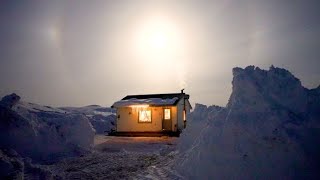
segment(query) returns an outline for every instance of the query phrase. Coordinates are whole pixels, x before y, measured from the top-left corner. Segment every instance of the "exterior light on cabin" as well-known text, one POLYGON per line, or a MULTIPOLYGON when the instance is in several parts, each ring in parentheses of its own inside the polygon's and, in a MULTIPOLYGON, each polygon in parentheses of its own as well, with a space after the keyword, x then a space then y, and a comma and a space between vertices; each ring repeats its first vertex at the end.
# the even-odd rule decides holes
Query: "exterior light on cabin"
POLYGON ((150 105, 144 104, 140 104, 142 105, 131 105, 128 107, 132 107, 130 108, 136 112, 139 112, 143 110, 147 110, 149 106, 150 105))
POLYGON ((147 104, 144 104, 140 105, 130 105, 129 107, 138 109, 141 108, 147 108, 150 106, 147 104))

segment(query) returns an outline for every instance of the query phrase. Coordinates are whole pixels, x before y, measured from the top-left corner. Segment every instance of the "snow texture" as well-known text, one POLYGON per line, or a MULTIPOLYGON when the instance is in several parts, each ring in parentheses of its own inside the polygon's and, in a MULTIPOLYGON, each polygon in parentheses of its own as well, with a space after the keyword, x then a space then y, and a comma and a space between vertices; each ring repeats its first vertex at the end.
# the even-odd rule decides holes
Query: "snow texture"
POLYGON ((14 93, 1 99, 0 106, 0 149, 13 149, 19 153, 22 157, 30 157, 33 161, 42 163, 55 161, 61 158, 82 154, 90 150, 93 144, 95 132, 91 124, 86 116, 79 114, 72 114, 65 111, 47 106, 41 106, 36 104, 20 101, 20 97, 14 93))
POLYGON ((133 98, 125 100, 121 100, 114 103, 113 106, 114 107, 124 107, 138 105, 151 105, 155 106, 166 105, 171 105, 175 104, 178 99, 179 98, 176 97, 172 98, 166 98, 168 99, 157 98, 139 99, 133 98))
POLYGON ((91 106, 79 107, 63 107, 58 109, 60 109, 70 113, 76 114, 80 114, 84 115, 88 118, 91 123, 97 134, 105 134, 114 130, 115 130, 116 119, 115 110, 116 109, 106 107, 102 107, 98 105, 89 105, 91 106))
POLYGON ((83 114, 90 117, 90 116, 99 115, 108 116, 114 114, 115 114, 115 109, 106 107, 104 107, 97 105, 88 105, 90 106, 78 107, 60 107, 59 109, 72 113, 78 113, 83 114))
POLYGON ((77 158, 69 158, 52 165, 48 166, 52 173, 60 176, 64 179, 177 179, 178 175, 171 169, 173 161, 175 145, 176 145, 176 138, 160 137, 119 137, 96 135, 95 147, 93 153, 77 158))
POLYGON ((187 125, 186 129, 184 129, 182 134, 180 136, 179 140, 178 149, 185 151, 186 150, 191 148, 192 151, 192 146, 195 141, 199 141, 197 139, 210 122, 209 119, 211 119, 224 109, 224 107, 217 106, 213 105, 211 106, 207 106, 202 104, 196 103, 195 106, 194 110, 191 112, 187 121, 187 125))
POLYGON ((4 150, 0 150, 0 179, 61 179, 60 176, 54 175, 53 175, 49 169, 44 166, 39 165, 35 165, 31 163, 31 159, 22 157, 15 151, 11 149, 6 149, 4 150))
POLYGON ((12 150, 8 151, 4 151, 0 150, 0 179, 23 179, 24 164, 21 157, 14 151, 12 150))
POLYGON ((175 166, 187 179, 320 179, 320 172, 320 97, 320 87, 310 90, 303 87, 300 81, 287 70, 271 66, 269 70, 263 70, 253 66, 249 66, 244 69, 238 68, 233 69, 232 93, 226 108, 222 108, 217 112, 211 113, 210 108, 200 107, 193 112, 193 121, 198 118, 205 123, 200 126, 190 126, 183 132, 178 145, 180 154, 175 166), (192 132, 196 137, 190 138, 192 132))

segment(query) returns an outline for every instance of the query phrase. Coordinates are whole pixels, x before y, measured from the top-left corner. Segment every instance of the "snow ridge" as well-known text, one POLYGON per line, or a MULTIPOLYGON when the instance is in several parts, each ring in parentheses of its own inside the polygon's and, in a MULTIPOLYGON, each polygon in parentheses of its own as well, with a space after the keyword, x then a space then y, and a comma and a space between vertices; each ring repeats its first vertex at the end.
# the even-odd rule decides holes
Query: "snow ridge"
MULTIPOLYGON (((234 67, 233 72, 234 77, 232 82, 233 90, 226 108, 216 113, 214 117, 207 117, 207 123, 205 124, 192 145, 182 137, 179 145, 183 164, 178 160, 176 166, 180 174, 185 174, 187 179, 301 179, 316 179, 320 177, 319 169, 320 165, 320 157, 318 153, 320 150, 320 146, 316 145, 320 143, 320 117, 319 88, 309 90, 302 86, 300 80, 295 77, 287 70, 271 66, 269 70, 261 70, 259 67, 249 66, 243 69, 234 67)), ((208 112, 198 113, 194 112, 192 113, 197 116, 192 118, 203 118, 203 114, 208 112)), ((185 134, 194 131, 192 126, 186 129, 185 134)))
POLYGON ((87 117, 91 123, 97 134, 105 134, 114 130, 115 130, 116 119, 115 110, 115 109, 107 107, 103 107, 98 105, 88 105, 90 106, 78 107, 64 107, 58 108, 69 113, 75 114, 79 114, 83 115, 87 117))
POLYGON ((5 96, 0 102, 0 135, 1 139, 0 144, 0 149, 13 149, 19 153, 22 157, 29 157, 36 162, 48 162, 55 161, 61 158, 77 155, 89 151, 92 146, 95 132, 90 122, 85 116, 78 114, 71 114, 59 109, 46 106, 42 106, 21 101, 19 96, 15 94, 5 96))

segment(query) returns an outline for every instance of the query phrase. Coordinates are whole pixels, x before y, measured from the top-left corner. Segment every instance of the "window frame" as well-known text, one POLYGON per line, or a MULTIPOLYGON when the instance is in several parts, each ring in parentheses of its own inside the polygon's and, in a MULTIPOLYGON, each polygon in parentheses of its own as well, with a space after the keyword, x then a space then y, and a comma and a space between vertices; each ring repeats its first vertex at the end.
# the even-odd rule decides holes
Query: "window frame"
POLYGON ((138 123, 152 123, 152 110, 150 109, 141 109, 143 110, 139 110, 138 113, 138 123), (150 111, 150 121, 141 121, 140 118, 140 112, 142 111, 150 111))
POLYGON ((163 119, 166 120, 172 120, 172 112, 171 108, 165 107, 167 108, 163 108, 163 119), (165 110, 168 109, 170 113, 170 118, 168 119, 165 118, 165 110))

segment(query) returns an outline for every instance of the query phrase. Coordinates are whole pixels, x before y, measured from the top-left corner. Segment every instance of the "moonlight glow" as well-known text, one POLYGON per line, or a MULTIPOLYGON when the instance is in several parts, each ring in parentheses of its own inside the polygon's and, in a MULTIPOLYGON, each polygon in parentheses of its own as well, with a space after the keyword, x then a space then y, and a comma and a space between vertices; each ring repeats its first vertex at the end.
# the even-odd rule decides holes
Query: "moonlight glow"
POLYGON ((139 57, 143 59, 147 59, 149 60, 154 59, 162 60, 162 61, 171 59, 175 58, 180 51, 180 49, 182 46, 181 39, 179 35, 180 34, 174 23, 166 19, 156 18, 141 24, 136 33, 135 38, 135 43, 134 47, 138 49, 135 50, 139 57))
POLYGON ((186 44, 182 38, 184 35, 182 29, 177 26, 178 24, 174 19, 170 19, 161 17, 150 16, 150 19, 141 19, 141 23, 136 24, 136 30, 133 36, 134 43, 132 47, 134 53, 137 59, 137 61, 141 66, 145 67, 141 69, 141 73, 146 74, 152 74, 152 76, 144 76, 144 78, 152 78, 152 81, 163 82, 167 81, 169 79, 176 81, 180 88, 183 83, 183 89, 186 84, 184 75, 186 71, 184 54, 186 54, 186 44))
POLYGON ((157 49, 162 49, 166 47, 167 45, 168 47, 168 35, 166 33, 162 32, 153 32, 155 33, 150 36, 150 42, 149 42, 152 48, 157 49))

